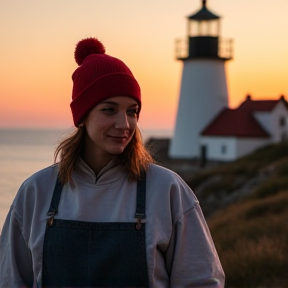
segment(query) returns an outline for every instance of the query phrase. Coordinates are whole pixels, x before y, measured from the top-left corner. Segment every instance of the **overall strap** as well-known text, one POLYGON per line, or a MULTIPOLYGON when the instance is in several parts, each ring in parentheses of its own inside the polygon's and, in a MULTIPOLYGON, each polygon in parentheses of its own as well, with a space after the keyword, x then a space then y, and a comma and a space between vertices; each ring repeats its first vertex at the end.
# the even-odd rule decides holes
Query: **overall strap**
POLYGON ((50 227, 53 223, 54 216, 58 213, 58 207, 60 200, 62 190, 63 186, 61 183, 58 174, 57 178, 53 194, 51 202, 50 207, 47 214, 49 217, 47 223, 50 227))
POLYGON ((146 175, 147 174, 143 173, 141 180, 138 180, 137 185, 137 195, 136 210, 135 217, 137 220, 136 229, 141 229, 141 220, 146 218, 145 212, 146 208, 146 175))

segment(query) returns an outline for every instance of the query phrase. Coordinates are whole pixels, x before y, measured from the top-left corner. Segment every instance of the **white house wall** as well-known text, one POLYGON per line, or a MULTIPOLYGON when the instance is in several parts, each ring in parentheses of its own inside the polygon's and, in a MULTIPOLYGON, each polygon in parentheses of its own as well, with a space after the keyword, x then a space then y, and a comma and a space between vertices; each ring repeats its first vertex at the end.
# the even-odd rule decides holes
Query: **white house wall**
POLYGON ((272 114, 272 118, 273 142, 280 142, 282 138, 284 135, 285 133, 288 137, 288 111, 286 107, 284 105, 282 101, 279 101, 275 108, 273 109, 272 114), (285 123, 286 122, 284 126, 280 126, 280 118, 282 117, 286 119, 285 123))
MULTIPOLYGON (((270 139, 260 138, 247 138, 225 137, 214 137, 202 136, 200 140, 200 145, 205 145, 207 150, 205 151, 207 152, 206 156, 207 160, 222 161, 231 161, 235 160, 240 157, 250 153, 257 149, 270 143, 270 139)), ((199 148, 200 151, 200 146, 199 148)))
POLYGON ((207 160, 224 161, 231 161, 237 158, 237 142, 236 138, 232 137, 214 137, 202 136, 200 140, 200 145, 205 145, 207 154, 206 155, 207 160), (225 149, 225 153, 223 153, 223 149, 225 149))
POLYGON ((263 129, 267 132, 272 136, 273 134, 272 116, 272 113, 270 112, 256 112, 253 114, 256 119, 263 129))
POLYGON ((181 88, 175 127, 173 136, 169 150, 169 156, 172 158, 188 158, 199 157, 199 143, 200 133, 209 122, 215 117, 217 113, 225 107, 228 107, 228 96, 225 69, 225 63, 223 60, 213 59, 192 59, 184 61, 182 76, 181 88))
POLYGON ((271 135, 271 141, 275 143, 280 142, 284 136, 288 137, 288 111, 286 107, 284 105, 282 101, 279 101, 275 108, 270 112, 256 112, 255 111, 254 116, 262 127, 263 128, 271 135), (286 119, 285 124, 286 125, 280 126, 280 118, 282 117, 286 119))

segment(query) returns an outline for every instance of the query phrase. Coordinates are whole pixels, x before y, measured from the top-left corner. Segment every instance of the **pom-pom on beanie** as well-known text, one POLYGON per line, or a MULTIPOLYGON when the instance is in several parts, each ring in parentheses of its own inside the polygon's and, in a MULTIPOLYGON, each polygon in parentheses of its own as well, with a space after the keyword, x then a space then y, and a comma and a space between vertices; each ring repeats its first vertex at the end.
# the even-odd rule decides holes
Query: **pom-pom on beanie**
POLYGON ((116 96, 128 96, 134 98, 139 104, 139 114, 141 107, 141 91, 138 83, 129 68, 121 60, 105 54, 105 49, 102 43, 97 38, 87 38, 80 41, 76 46, 74 57, 76 62, 79 66, 74 72, 72 76, 73 83, 72 100, 70 105, 75 126, 78 127, 88 113, 95 105, 108 98, 116 96))

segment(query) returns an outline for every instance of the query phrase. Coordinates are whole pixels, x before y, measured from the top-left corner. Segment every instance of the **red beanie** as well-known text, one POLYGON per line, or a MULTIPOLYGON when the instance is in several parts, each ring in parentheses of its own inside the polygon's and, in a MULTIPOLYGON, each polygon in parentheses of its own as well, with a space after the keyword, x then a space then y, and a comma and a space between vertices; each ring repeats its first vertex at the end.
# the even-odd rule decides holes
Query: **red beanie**
POLYGON ((128 96, 133 98, 139 103, 139 113, 141 108, 141 91, 139 85, 128 67, 120 60, 105 54, 105 49, 102 43, 97 38, 89 38, 81 40, 76 46, 75 53, 74 55, 76 63, 80 66, 74 71, 72 78, 73 82, 72 101, 70 105, 72 111, 74 123, 77 128, 83 119, 93 107, 105 99, 116 96, 128 96))

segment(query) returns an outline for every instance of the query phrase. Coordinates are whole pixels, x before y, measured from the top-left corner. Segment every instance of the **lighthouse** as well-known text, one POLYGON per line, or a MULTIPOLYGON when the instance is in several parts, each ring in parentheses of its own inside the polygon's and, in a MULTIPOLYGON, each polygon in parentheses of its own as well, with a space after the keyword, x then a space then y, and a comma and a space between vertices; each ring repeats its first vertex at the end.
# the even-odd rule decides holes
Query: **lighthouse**
POLYGON ((220 17, 209 11, 206 5, 206 0, 202 0, 202 6, 199 11, 187 17, 187 37, 176 41, 176 58, 183 62, 183 66, 180 93, 176 122, 174 129, 174 135, 170 143, 169 154, 170 158, 198 158, 206 152, 201 150, 199 139, 201 132, 204 128, 223 108, 228 107, 228 94, 225 67, 225 62, 232 59, 232 40, 220 38, 220 17))

